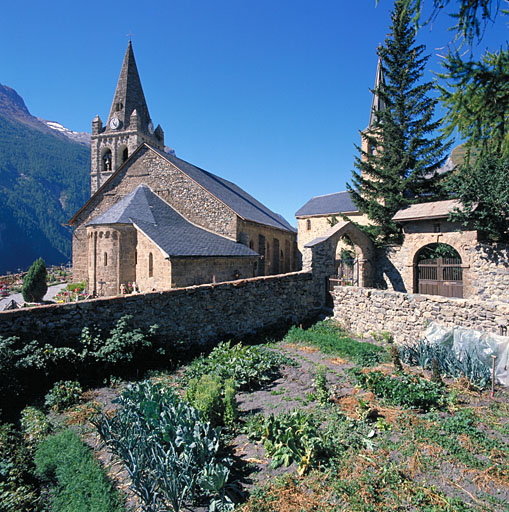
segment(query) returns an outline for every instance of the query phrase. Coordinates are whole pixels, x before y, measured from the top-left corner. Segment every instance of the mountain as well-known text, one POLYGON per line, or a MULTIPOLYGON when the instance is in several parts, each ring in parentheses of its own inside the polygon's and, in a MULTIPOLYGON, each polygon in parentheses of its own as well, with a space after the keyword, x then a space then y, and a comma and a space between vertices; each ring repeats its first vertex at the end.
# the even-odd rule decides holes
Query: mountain
POLYGON ((30 114, 23 100, 14 89, 0 84, 0 274, 27 268, 37 257, 42 257, 48 265, 69 262, 71 255, 71 229, 65 224, 89 197, 90 149, 84 144, 73 141, 64 133, 53 128, 30 114))
POLYGON ((45 120, 41 118, 36 118, 43 123, 49 128, 57 132, 62 134, 73 141, 77 142, 86 146, 90 149, 91 143, 91 134, 87 132, 76 132, 69 129, 65 127, 61 124, 55 121, 51 121, 45 120))

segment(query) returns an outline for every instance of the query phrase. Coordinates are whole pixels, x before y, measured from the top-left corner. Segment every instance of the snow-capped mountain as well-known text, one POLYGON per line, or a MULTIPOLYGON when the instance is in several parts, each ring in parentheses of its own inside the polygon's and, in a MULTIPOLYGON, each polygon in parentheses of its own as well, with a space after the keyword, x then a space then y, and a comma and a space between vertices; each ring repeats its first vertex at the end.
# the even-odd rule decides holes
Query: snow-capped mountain
POLYGON ((64 135, 73 141, 78 142, 84 145, 89 146, 91 145, 91 137, 90 133, 86 132, 76 132, 65 127, 61 124, 55 121, 51 121, 45 120, 41 118, 36 118, 51 129, 56 131, 64 135))

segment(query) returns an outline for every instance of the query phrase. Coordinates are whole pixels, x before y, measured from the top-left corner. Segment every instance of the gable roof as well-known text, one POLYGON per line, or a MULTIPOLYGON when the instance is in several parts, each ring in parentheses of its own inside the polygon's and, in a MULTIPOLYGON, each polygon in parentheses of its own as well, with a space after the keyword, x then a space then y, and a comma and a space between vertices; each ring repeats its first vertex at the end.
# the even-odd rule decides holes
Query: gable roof
POLYGON ((297 217, 319 215, 329 215, 341 213, 351 213, 359 211, 353 202, 350 195, 347 191, 334 193, 318 196, 312 198, 295 213, 296 218, 297 217))
POLYGON ((155 148, 151 147, 152 150, 170 162, 209 192, 229 207, 236 213, 244 219, 271 226, 279 229, 288 230, 293 232, 297 231, 282 216, 272 211, 241 188, 235 184, 185 161, 171 154, 165 153, 155 148))
POLYGON ((148 148, 174 165, 181 171, 222 202, 243 219, 252 221, 287 231, 296 232, 295 228, 289 224, 283 216, 272 211, 249 194, 235 184, 189 163, 173 155, 159 150, 144 141, 130 156, 108 179, 70 220, 67 224, 72 225, 91 202, 104 188, 135 156, 143 147, 148 148))
POLYGON ((123 198, 102 214, 88 222, 87 225, 132 224, 141 231, 149 238, 169 257, 191 257, 234 256, 241 257, 245 256, 254 257, 259 255, 246 246, 205 230, 191 223, 160 198, 146 185, 139 185, 135 190, 123 198))
POLYGON ((461 204, 458 200, 454 199, 446 200, 424 203, 420 203, 414 204, 406 208, 400 210, 394 215, 392 219, 399 222, 430 219, 446 218, 455 208, 459 208, 461 204))

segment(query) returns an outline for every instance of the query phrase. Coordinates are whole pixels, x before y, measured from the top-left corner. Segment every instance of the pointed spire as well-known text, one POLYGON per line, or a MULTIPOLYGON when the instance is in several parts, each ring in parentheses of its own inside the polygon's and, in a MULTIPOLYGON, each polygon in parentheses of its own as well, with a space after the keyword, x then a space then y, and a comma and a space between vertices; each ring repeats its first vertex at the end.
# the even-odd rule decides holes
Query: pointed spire
POLYGON ((150 117, 140 80, 135 60, 131 41, 129 41, 123 62, 108 120, 107 129, 111 129, 110 121, 115 116, 120 122, 115 129, 127 130, 129 127, 131 115, 135 109, 139 119, 140 125, 144 131, 148 130, 148 125, 150 121, 150 117))
POLYGON ((386 106, 384 101, 379 96, 377 92, 381 86, 385 84, 383 76, 383 72, 381 62, 381 58, 379 55, 378 61, 376 75, 375 83, 371 108, 368 128, 374 128, 376 121, 377 116, 377 112, 385 110, 386 106))

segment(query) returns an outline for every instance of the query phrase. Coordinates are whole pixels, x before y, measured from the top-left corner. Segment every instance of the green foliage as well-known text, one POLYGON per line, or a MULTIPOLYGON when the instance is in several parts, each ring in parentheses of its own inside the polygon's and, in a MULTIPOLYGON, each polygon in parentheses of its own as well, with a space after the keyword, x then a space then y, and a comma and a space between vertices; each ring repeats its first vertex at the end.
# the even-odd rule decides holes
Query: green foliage
POLYGON ((266 347, 260 346, 243 346, 239 343, 233 346, 228 342, 222 342, 214 348, 208 356, 195 359, 185 370, 183 379, 184 383, 200 377, 205 374, 218 377, 221 382, 234 379, 236 389, 250 390, 260 387, 273 380, 279 376, 279 370, 282 365, 292 364, 291 360, 283 355, 266 347))
POLYGON ((52 482, 56 482, 56 489, 51 498, 51 510, 55 512, 119 512, 124 510, 119 496, 106 476, 99 464, 95 461, 89 448, 85 446, 77 435, 69 429, 50 437, 40 445, 35 454, 35 461, 38 473, 43 478, 52 482))
POLYGON ((451 346, 430 343, 426 339, 422 339, 414 344, 405 344, 400 346, 400 350, 403 361, 408 364, 421 366, 424 369, 432 370, 434 359, 441 373, 453 378, 466 377, 473 386, 479 389, 487 388, 491 383, 491 371, 482 361, 479 357, 475 349, 464 349, 457 355, 451 346))
POLYGON ((464 61, 458 52, 448 54, 447 58, 443 60, 444 73, 439 74, 443 84, 439 87, 441 94, 441 100, 447 111, 445 130, 449 134, 457 130, 463 139, 467 139, 465 160, 466 168, 476 164, 470 158, 475 155, 478 159, 490 155, 496 158, 509 157, 509 45, 507 42, 505 48, 495 52, 486 52, 479 62, 464 61))
POLYGON ((442 386, 429 381, 421 377, 411 374, 407 374, 395 376, 385 375, 379 371, 373 371, 366 373, 359 370, 353 370, 352 374, 363 389, 373 392, 376 396, 386 400, 391 404, 403 407, 416 408, 425 411, 435 408, 439 408, 443 406, 445 402, 445 394, 442 386))
POLYGON ((32 460, 32 452, 25 443, 22 435, 10 424, 0 424, 0 512, 14 512, 34 510, 43 510, 36 479, 34 473, 34 466, 32 460))
POLYGON ((444 144, 444 136, 431 136, 439 127, 441 121, 432 121, 437 100, 430 96, 434 88, 433 82, 421 82, 429 56, 424 56, 425 46, 416 44, 416 32, 411 18, 416 14, 415 1, 396 0, 391 18, 392 26, 383 46, 378 49, 383 75, 383 79, 374 92, 384 106, 376 112, 375 121, 363 134, 369 150, 357 147, 359 154, 354 162, 357 171, 353 171, 352 184, 347 184, 347 188, 360 211, 368 216, 374 225, 364 228, 377 243, 400 242, 402 229, 392 220, 397 211, 411 204, 425 200, 435 200, 443 194, 440 183, 440 176, 435 172, 443 165, 448 144, 444 144))
POLYGON ((327 378, 327 367, 324 365, 318 365, 316 369, 315 377, 313 382, 315 389, 316 396, 318 401, 321 405, 327 405, 330 401, 330 391, 328 387, 327 378))
POLYGON ((345 330, 340 325, 333 321, 329 320, 318 322, 306 330, 293 326, 291 328, 284 339, 285 342, 294 343, 301 343, 319 347, 323 353, 336 355, 342 358, 346 358, 361 366, 373 366, 387 360, 387 352, 383 347, 367 342, 360 342, 351 338, 345 330))
POLYGON ((237 407, 235 397, 236 392, 234 379, 229 379, 222 383, 219 377, 214 375, 204 374, 199 378, 191 379, 188 384, 186 394, 186 400, 196 409, 200 412, 204 421, 208 421, 214 426, 224 425, 232 427, 238 416, 237 407))
POLYGON ((79 382, 75 381, 57 381, 45 397, 45 406, 56 411, 62 411, 76 404, 80 401, 83 390, 79 382))
POLYGON ((46 282, 47 274, 46 268, 43 259, 39 257, 31 266, 24 278, 22 290, 23 299, 27 302, 41 302, 47 291, 47 286, 46 282))
POLYGON ((0 194, 2 198, 0 205, 0 217, 5 225, 2 234, 3 243, 0 252, 0 274, 20 268, 26 269, 34 259, 41 255, 48 264, 58 264, 69 260, 71 253, 71 230, 66 224, 72 215, 83 205, 90 195, 90 149, 83 145, 31 128, 27 125, 0 118, 0 194))
POLYGON ((461 202, 461 206, 450 213, 449 220, 460 222, 465 227, 478 230, 492 241, 504 241, 509 240, 509 230, 508 226, 509 212, 509 150, 506 157, 501 158, 491 155, 480 157, 475 165, 466 164, 459 168, 459 172, 453 174, 448 182, 448 186, 451 191, 461 202))
POLYGON ((247 424, 248 436, 252 439, 261 441, 268 455, 272 457, 271 467, 276 468, 281 465, 288 466, 295 461, 297 465, 299 474, 303 474, 328 455, 328 448, 320 429, 320 421, 311 413, 300 410, 295 410, 288 413, 282 413, 276 416, 272 413, 269 417, 257 416, 247 424))
POLYGON ((25 440, 28 445, 32 447, 37 445, 45 439, 51 433, 51 426, 45 414, 37 408, 30 406, 26 406, 21 412, 20 419, 21 429, 24 435, 25 440))
POLYGON ((213 429, 209 423, 203 421, 199 411, 179 399, 171 389, 147 381, 128 386, 119 399, 119 408, 112 418, 102 414, 93 421, 102 439, 113 452, 122 459, 132 482, 133 491, 140 497, 147 512, 171 508, 175 512, 179 512, 185 503, 204 496, 215 506, 223 507, 229 503, 224 490, 230 471, 231 460, 220 457, 220 428, 213 429))

